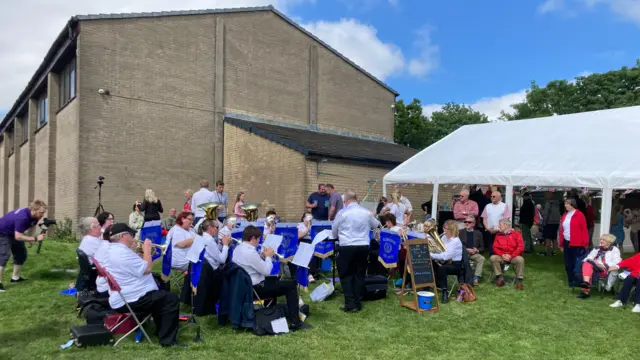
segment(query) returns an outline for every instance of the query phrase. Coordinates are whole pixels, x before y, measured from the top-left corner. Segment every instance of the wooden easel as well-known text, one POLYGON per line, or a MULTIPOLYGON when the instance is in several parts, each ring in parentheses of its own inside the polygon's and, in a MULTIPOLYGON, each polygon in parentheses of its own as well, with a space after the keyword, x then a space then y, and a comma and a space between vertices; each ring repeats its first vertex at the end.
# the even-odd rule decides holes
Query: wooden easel
POLYGON ((400 297, 400 305, 418 312, 419 314, 439 311, 439 303, 438 296, 431 259, 429 251, 427 239, 415 239, 406 241, 407 253, 407 258, 405 262, 405 269, 402 281, 402 291, 400 297), (434 295, 433 304, 431 310, 424 310, 419 308, 417 291, 428 287, 432 288, 434 295), (406 282, 407 273, 410 273, 413 294, 412 300, 404 301, 404 290, 406 282))

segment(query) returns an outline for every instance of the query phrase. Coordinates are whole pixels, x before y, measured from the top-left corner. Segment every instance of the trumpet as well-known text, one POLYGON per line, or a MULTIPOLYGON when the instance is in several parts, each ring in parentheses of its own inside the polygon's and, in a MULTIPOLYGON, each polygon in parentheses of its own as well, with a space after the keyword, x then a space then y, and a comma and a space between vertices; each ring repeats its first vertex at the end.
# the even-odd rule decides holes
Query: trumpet
MULTIPOLYGON (((237 239, 232 237, 231 240, 238 245, 242 243, 242 240, 237 239)), ((278 258, 281 259, 285 258, 283 256, 274 251, 274 255, 278 258)), ((263 248, 260 244, 260 254, 262 254, 264 247, 263 248)))
MULTIPOLYGON (((152 248, 155 252, 156 253, 160 252, 159 253, 158 255, 162 256, 165 252, 167 247, 167 245, 163 245, 155 244, 152 243, 152 248)), ((143 249, 144 241, 136 239, 133 248, 134 251, 141 254, 143 253, 143 249)))

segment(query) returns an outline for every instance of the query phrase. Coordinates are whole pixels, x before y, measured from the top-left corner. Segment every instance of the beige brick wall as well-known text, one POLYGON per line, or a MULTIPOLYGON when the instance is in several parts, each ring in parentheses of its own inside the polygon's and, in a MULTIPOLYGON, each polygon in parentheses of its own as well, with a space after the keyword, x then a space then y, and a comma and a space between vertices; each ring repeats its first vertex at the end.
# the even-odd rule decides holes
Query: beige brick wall
POLYGON ((35 148, 34 187, 34 198, 41 199, 48 203, 49 189, 49 146, 50 126, 46 125, 35 134, 35 148))
POLYGON ((19 192, 19 198, 18 207, 24 207, 28 206, 30 200, 29 197, 29 181, 31 174, 30 175, 29 140, 27 142, 21 145, 20 154, 20 169, 19 192))
MULTIPOLYGON (((65 218, 70 218, 75 222, 78 218, 78 202, 85 200, 78 198, 79 157, 78 148, 79 126, 79 101, 73 101, 58 113, 55 120, 57 127, 56 131, 57 143, 57 150, 55 156, 56 167, 55 190, 55 202, 56 206, 55 213, 56 218, 61 220, 65 218)), ((108 151, 105 147, 104 151, 108 151)))
POLYGON ((15 190, 14 192, 15 186, 15 175, 16 155, 15 153, 8 158, 8 175, 7 196, 8 200, 7 207, 7 212, 11 211, 11 210, 15 209, 15 190))
POLYGON ((93 215, 97 202, 96 178, 101 175, 106 177, 103 193, 103 204, 106 210, 113 212, 118 220, 127 220, 134 200, 143 198, 145 188, 153 188, 167 211, 171 207, 181 208, 183 204, 183 192, 188 186, 195 190, 201 177, 211 180, 213 172, 213 109, 215 73, 215 16, 199 16, 93 21, 83 22, 79 39, 78 64, 80 112, 80 130, 79 215, 93 215), (97 93, 99 88, 109 89, 111 96, 102 96, 97 93))
MULTIPOLYGON (((302 214, 306 198, 305 183, 305 160, 303 155, 286 147, 240 129, 229 124, 225 124, 224 178, 226 190, 229 194, 230 211, 235 202, 236 194, 240 191, 245 191, 246 202, 261 202, 265 200, 275 207, 278 214, 284 221, 297 222, 302 214)), ((266 209, 259 210, 259 216, 264 216, 266 209)))
POLYGON ((318 93, 318 125, 321 127, 380 136, 388 139, 393 140, 393 127, 394 121, 391 105, 394 104, 395 98, 393 94, 359 71, 325 48, 318 48, 319 62, 318 93))
POLYGON ((225 106, 227 110, 295 123, 308 124, 309 112, 309 47, 313 40, 271 12, 225 14, 225 106))

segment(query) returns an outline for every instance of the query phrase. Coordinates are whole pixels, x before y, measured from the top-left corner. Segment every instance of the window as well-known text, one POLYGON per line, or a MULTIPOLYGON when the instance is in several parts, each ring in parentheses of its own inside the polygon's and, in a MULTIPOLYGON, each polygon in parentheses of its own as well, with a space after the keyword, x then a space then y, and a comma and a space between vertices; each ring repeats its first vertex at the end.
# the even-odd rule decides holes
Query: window
POLYGON ((46 94, 44 94, 38 99, 37 104, 37 121, 38 129, 48 123, 48 99, 46 94))
POLYGON ((76 94, 76 62, 75 58, 70 62, 69 62, 61 72, 60 83, 60 108, 61 108, 74 98, 76 94))
POLYGON ((28 119, 28 117, 23 117, 19 119, 20 125, 21 123, 22 132, 22 136, 20 142, 21 144, 27 141, 29 136, 28 119))
POLYGON ((14 138, 13 125, 11 125, 11 128, 7 128, 5 132, 8 143, 8 152, 9 150, 8 156, 12 155, 14 152, 14 142, 15 144, 14 138))

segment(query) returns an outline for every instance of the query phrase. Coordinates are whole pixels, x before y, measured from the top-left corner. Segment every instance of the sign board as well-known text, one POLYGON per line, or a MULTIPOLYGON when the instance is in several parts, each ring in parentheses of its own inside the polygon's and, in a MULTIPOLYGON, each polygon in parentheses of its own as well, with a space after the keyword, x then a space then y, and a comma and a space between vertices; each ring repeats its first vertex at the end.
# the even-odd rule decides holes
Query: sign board
POLYGON ((407 251, 407 259, 403 276, 402 287, 404 290, 408 274, 410 277, 412 290, 413 294, 411 295, 412 299, 408 301, 404 301, 404 292, 400 296, 400 305, 421 313, 426 312, 434 312, 439 310, 439 303, 432 262, 429 250, 427 239, 415 239, 406 241, 407 251), (419 290, 424 288, 430 288, 434 295, 434 304, 430 310, 421 309, 418 305, 418 298, 417 294, 419 290))

